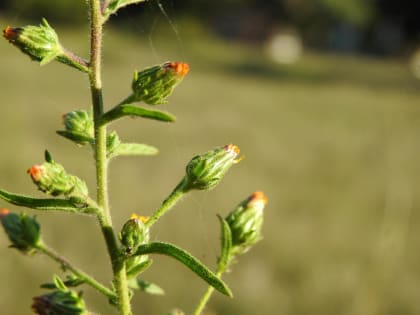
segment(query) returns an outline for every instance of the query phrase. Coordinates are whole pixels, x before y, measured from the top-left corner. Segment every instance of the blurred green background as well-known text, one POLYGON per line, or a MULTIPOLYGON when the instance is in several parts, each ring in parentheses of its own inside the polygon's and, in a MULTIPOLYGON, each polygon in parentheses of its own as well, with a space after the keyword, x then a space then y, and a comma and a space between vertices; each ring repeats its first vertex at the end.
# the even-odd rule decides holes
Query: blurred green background
MULTIPOLYGON (((152 240, 171 241, 188 250, 210 266, 214 266, 218 251, 219 228, 216 214, 226 214, 240 201, 256 190, 263 190, 269 196, 262 241, 242 258, 226 278, 235 295, 233 300, 216 294, 210 303, 206 314, 235 315, 275 314, 294 315, 402 315, 419 314, 420 276, 420 192, 420 83, 416 78, 415 41, 408 35, 390 50, 364 46, 344 45, 346 53, 338 53, 342 47, 326 40, 330 33, 321 31, 312 37, 311 27, 293 16, 279 15, 287 22, 286 32, 273 31, 249 36, 223 31, 223 22, 205 18, 204 9, 210 8, 209 17, 215 17, 218 6, 231 14, 251 7, 251 2, 229 1, 197 5, 187 1, 176 10, 176 1, 133 7, 121 13, 105 33, 104 76, 105 101, 109 108, 128 94, 133 70, 169 60, 188 61, 192 71, 171 97, 168 105, 159 106, 178 116, 175 124, 129 119, 111 125, 124 140, 145 142, 158 146, 161 152, 157 157, 117 159, 110 164, 110 190, 114 224, 119 228, 133 212, 151 214, 183 175, 185 165, 193 155, 230 142, 237 144, 247 158, 232 169, 217 188, 208 192, 194 192, 153 227, 152 240)), ((3 40, 0 44, 0 186, 6 190, 39 196, 25 172, 33 164, 42 162, 44 148, 70 172, 85 179, 94 192, 94 168, 89 150, 77 147, 54 133, 61 128, 61 115, 69 110, 89 107, 90 96, 86 77, 56 62, 40 67, 3 40)), ((62 214, 37 213, 46 242, 104 282, 109 281, 110 268, 98 226, 92 218, 62 214)), ((38 284, 50 281, 52 273, 61 274, 57 265, 45 257, 27 257, 7 248, 9 241, 0 232, 0 295, 1 315, 30 314, 31 297, 43 293, 38 284)), ((176 306, 190 314, 206 286, 185 268, 168 258, 155 256, 154 264, 143 277, 162 286, 167 294, 163 297, 136 295, 133 300, 135 314, 162 314, 176 306)), ((2 25, 23 25, 44 16, 55 26, 65 46, 84 56, 88 53, 87 23, 82 20, 84 4, 58 1, 65 9, 43 13, 33 11, 35 2, 41 12, 49 1, 4 1, 0 17, 2 25)), ((379 13, 366 14, 366 7, 353 11, 347 8, 329 12, 344 12, 336 20, 371 27, 379 13)), ((113 313, 106 301, 88 288, 84 292, 90 310, 102 314, 113 313)), ((288 2, 267 1, 274 5, 288 2)), ((320 1, 338 5, 338 1, 320 1)), ((361 32, 368 38, 372 32, 361 32)), ((263 16, 265 21, 275 18, 263 16)))

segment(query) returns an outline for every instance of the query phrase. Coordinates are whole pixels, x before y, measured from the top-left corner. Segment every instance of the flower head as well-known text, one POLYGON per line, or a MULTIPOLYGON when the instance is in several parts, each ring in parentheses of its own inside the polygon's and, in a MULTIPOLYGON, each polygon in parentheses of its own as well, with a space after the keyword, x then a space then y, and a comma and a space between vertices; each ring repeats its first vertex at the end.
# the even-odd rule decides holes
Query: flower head
POLYGON ((3 31, 3 35, 7 40, 26 54, 33 60, 38 61, 43 65, 53 60, 62 54, 62 48, 59 42, 57 34, 44 18, 39 26, 28 25, 28 26, 14 28, 7 26, 3 31))
POLYGON ((0 214, 0 220, 3 227, 8 237, 12 244, 11 247, 15 248, 21 251, 21 252, 30 254, 35 250, 40 241, 40 226, 35 217, 31 217, 24 214, 20 214, 12 213, 7 209, 1 209, 0 214))
POLYGON ((267 203, 267 197, 262 191, 256 191, 243 201, 225 218, 231 230, 232 236, 232 248, 233 254, 240 254, 245 252, 253 245, 261 239, 262 239, 261 232, 263 221, 263 212, 264 208, 267 203))
POLYGON ((225 174, 230 168, 232 165, 237 163, 242 159, 237 157, 240 151, 237 145, 229 144, 222 147, 218 147, 203 154, 193 157, 186 167, 186 180, 188 189, 193 189, 206 190, 214 188, 221 180, 225 174))
POLYGON ((136 251, 137 247, 143 244, 149 240, 149 233, 147 229, 144 224, 147 221, 148 217, 141 216, 135 215, 137 214, 132 214, 131 218, 124 224, 119 236, 121 243, 124 248, 123 250, 125 254, 130 254, 136 251))
POLYGON ((90 143, 94 143, 94 124, 91 112, 84 110, 74 110, 63 115, 63 122, 65 127, 65 131, 57 131, 57 133, 70 140, 71 140, 80 145, 84 145, 90 143))
POLYGON ((70 197, 77 197, 85 200, 88 195, 88 190, 85 182, 77 177, 67 173, 62 165, 54 162, 48 152, 46 152, 46 161, 41 165, 35 165, 29 168, 27 172, 30 175, 33 182, 41 191, 54 196, 63 195, 70 197))
POLYGON ((145 69, 139 72, 135 72, 132 84, 133 95, 131 97, 133 101, 142 102, 152 105, 162 104, 167 103, 167 99, 174 89, 182 80, 189 71, 189 66, 187 63, 177 62, 166 62, 166 63, 145 69))
POLYGON ((41 315, 89 315, 85 308, 85 304, 83 300, 79 294, 73 291, 66 289, 58 289, 49 293, 39 296, 33 298, 32 308, 35 313, 41 315))

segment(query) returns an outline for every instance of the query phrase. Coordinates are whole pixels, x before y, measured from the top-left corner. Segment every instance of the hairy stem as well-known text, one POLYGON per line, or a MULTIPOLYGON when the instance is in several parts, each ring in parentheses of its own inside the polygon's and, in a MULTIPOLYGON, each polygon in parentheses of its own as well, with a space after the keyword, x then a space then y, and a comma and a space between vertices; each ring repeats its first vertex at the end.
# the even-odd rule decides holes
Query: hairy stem
MULTIPOLYGON (((193 315, 200 315, 203 311, 214 291, 215 290, 214 287, 210 286, 209 286, 206 291, 201 298, 198 305, 195 310, 194 309, 193 315)), ((224 271, 219 270, 216 274, 216 276, 220 279, 223 272, 224 271)))
POLYGON ((117 294, 117 304, 120 315, 132 315, 131 311, 125 265, 119 258, 119 250, 117 240, 112 225, 112 221, 109 208, 107 185, 107 171, 108 161, 106 155, 106 144, 107 136, 106 125, 100 125, 100 119, 104 112, 103 101, 101 75, 102 31, 102 25, 101 0, 90 0, 91 36, 90 80, 93 110, 94 116, 95 142, 95 158, 96 172, 97 194, 97 202, 102 210, 98 217, 105 240, 112 265, 113 273, 113 280, 117 294))
POLYGON ((110 299, 116 298, 114 292, 78 268, 74 266, 65 258, 44 244, 42 244, 37 246, 37 250, 41 252, 52 259, 60 264, 63 269, 69 270, 81 280, 85 283, 89 285, 101 293, 105 295, 110 299))
POLYGON ((162 204, 146 222, 145 225, 149 229, 155 222, 175 205, 184 195, 187 191, 186 189, 187 185, 187 182, 185 178, 184 178, 171 193, 163 202, 162 204))

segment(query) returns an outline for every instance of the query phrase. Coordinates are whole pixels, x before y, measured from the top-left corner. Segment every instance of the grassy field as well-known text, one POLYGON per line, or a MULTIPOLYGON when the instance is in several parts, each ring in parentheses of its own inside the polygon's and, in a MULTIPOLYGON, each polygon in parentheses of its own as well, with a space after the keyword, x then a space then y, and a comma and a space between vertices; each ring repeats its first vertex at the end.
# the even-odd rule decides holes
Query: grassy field
MULTIPOLYGON (((221 184, 214 191, 193 193, 156 225, 152 238, 179 244, 213 267, 218 253, 218 225, 216 214, 225 214, 254 190, 264 190, 269 198, 264 229, 264 240, 241 259, 232 272, 225 277, 235 295, 233 301, 215 294, 206 314, 235 315, 402 315, 419 314, 420 276, 420 88, 420 82, 413 79, 404 62, 314 53, 307 52, 295 66, 281 66, 270 63, 261 49, 219 41, 208 35, 194 31, 193 24, 179 25, 180 35, 155 33, 144 36, 140 31, 125 35, 112 29, 106 34, 104 64, 105 101, 109 107, 127 95, 133 70, 168 60, 183 60, 190 63, 192 71, 163 108, 178 117, 175 125, 130 119, 112 125, 125 141, 140 141, 158 146, 162 152, 155 158, 122 158, 111 163, 110 191, 115 225, 120 227, 133 211, 148 215, 157 207, 183 175, 185 163, 195 154, 231 142, 240 147, 246 159, 232 169, 221 184)), ((90 152, 55 135, 54 131, 61 129, 61 114, 76 108, 87 108, 90 100, 86 77, 57 63, 41 68, 4 41, 0 41, 0 186, 7 190, 38 195, 25 172, 32 164, 41 162, 45 148, 71 172, 86 179, 93 191, 93 166, 90 152)), ((38 213, 45 240, 104 282, 109 281, 109 266, 101 236, 94 221, 87 217, 38 213)), ((45 257, 24 257, 16 251, 7 249, 8 240, 0 233, 0 304, 4 315, 30 314, 29 306, 32 296, 40 293, 39 284, 50 280, 52 271, 60 275, 60 269, 45 257)), ((156 282, 166 290, 166 297, 150 297, 140 294, 134 297, 134 314, 157 315, 177 306, 190 313, 206 286, 183 267, 164 257, 155 257, 154 266, 144 274, 145 279, 156 282)), ((71 32, 63 30, 62 43, 85 55, 87 39, 82 30, 71 32)), ((91 310, 103 314, 112 313, 106 301, 87 289, 85 295, 91 310)))

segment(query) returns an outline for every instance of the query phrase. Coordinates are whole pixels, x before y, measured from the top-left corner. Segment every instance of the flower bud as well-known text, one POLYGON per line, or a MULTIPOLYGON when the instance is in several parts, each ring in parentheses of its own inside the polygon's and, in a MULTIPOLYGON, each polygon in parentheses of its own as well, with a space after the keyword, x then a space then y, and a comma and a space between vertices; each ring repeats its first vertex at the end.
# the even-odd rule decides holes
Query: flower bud
POLYGON ((182 80, 189 71, 189 66, 187 63, 177 62, 166 62, 166 63, 148 68, 139 72, 135 72, 132 84, 133 95, 132 96, 132 101, 139 102, 143 102, 152 105, 163 104, 167 103, 167 97, 172 93, 174 89, 182 80))
POLYGON ((65 131, 59 131, 58 133, 63 136, 77 143, 77 144, 84 145, 89 143, 93 143, 94 139, 94 124, 93 119, 91 113, 85 110, 76 110, 67 113, 63 115, 63 122, 65 126, 65 131))
POLYGON ((243 201, 225 218, 231 230, 232 236, 232 254, 240 254, 246 252, 248 249, 262 238, 261 231, 263 220, 263 210, 267 202, 267 198, 263 192, 259 191, 255 192, 249 197, 243 201))
POLYGON ((30 217, 24 214, 23 213, 19 215, 15 213, 11 213, 6 209, 1 209, 0 214, 0 220, 7 235, 9 239, 12 243, 11 247, 15 248, 23 252, 28 254, 32 253, 39 244, 41 242, 40 237, 40 227, 39 223, 35 219, 35 217, 30 217))
POLYGON ((46 20, 42 19, 40 26, 33 26, 31 25, 17 28, 7 27, 3 31, 3 36, 11 43, 18 48, 24 53, 28 55, 32 60, 39 61, 42 66, 53 60, 62 54, 62 48, 59 42, 56 32, 50 26, 46 20))
POLYGON ((108 157, 112 157, 114 152, 120 146, 121 142, 119 137, 115 130, 109 133, 107 137, 107 155, 108 157))
POLYGON ((67 197, 75 197, 85 199, 88 195, 88 190, 85 182, 75 176, 68 174, 65 170, 63 166, 53 161, 48 152, 46 152, 46 161, 41 165, 33 165, 27 172, 31 177, 33 181, 38 188, 41 191, 54 196, 63 195, 67 197))
POLYGON ((240 151, 238 147, 231 144, 229 144, 223 147, 219 147, 200 155, 193 157, 186 167, 186 173, 187 189, 193 189, 206 190, 214 188, 221 180, 230 167, 234 164, 238 163, 241 159, 236 159, 240 151))
POLYGON ((68 289, 58 289, 46 294, 39 296, 33 298, 32 308, 35 313, 41 315, 89 315, 85 308, 85 304, 83 300, 79 294, 75 292, 68 289))
POLYGON ((121 243, 124 247, 124 251, 126 254, 130 254, 136 251, 137 247, 145 243, 149 240, 149 234, 148 230, 144 224, 146 220, 147 222, 147 217, 138 216, 135 214, 133 214, 130 219, 126 221, 121 231, 119 236, 121 243))

